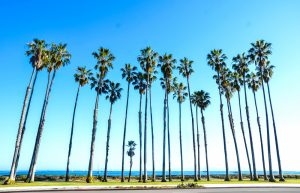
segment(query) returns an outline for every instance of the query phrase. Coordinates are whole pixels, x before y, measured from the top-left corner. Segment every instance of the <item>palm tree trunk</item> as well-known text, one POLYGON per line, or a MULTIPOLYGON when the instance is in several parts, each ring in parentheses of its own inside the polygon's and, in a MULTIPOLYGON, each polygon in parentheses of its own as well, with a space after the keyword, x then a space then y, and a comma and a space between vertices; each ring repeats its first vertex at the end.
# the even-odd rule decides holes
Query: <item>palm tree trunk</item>
POLYGON ((269 181, 271 182, 275 182, 275 179, 273 174, 272 165, 271 147, 270 140, 270 134, 269 123, 268 114, 266 98, 265 94, 264 83, 262 75, 262 68, 261 70, 261 78, 263 93, 264 100, 265 112, 266 120, 267 134, 267 138, 268 152, 269 168, 269 181))
POLYGON ((245 75, 243 76, 244 88, 245 101, 246 109, 247 123, 249 132, 250 144, 252 157, 253 171, 253 180, 258 181, 258 175, 257 177, 256 167, 255 156, 253 142, 251 127, 250 120, 249 109, 247 99, 247 92, 245 80, 245 75))
POLYGON ((127 93, 126 107, 125 118, 124 128, 123 137, 122 153, 122 167, 121 182, 124 182, 125 178, 124 177, 124 162, 125 156, 124 158, 125 150, 125 145, 126 135, 127 123, 128 107, 129 100, 130 88, 130 82, 128 82, 127 93))
POLYGON ((198 153, 197 151, 198 155, 198 179, 201 180, 200 165, 200 138, 198 122, 198 108, 196 105, 196 117, 197 133, 197 149, 198 153))
POLYGON ((181 120, 181 102, 179 102, 179 134, 180 144, 180 148, 181 164, 181 181, 184 181, 183 164, 183 158, 182 143, 182 135, 181 120))
POLYGON ((267 82, 267 86, 269 99, 269 103, 270 105, 272 118, 274 133, 276 148, 277 158, 279 171, 279 175, 280 181, 285 181, 284 177, 283 176, 281 165, 281 161, 280 157, 279 146, 278 142, 277 131, 275 121, 273 109, 272 104, 270 90, 269 86, 269 82, 267 82))
POLYGON ((253 89, 253 93, 255 105, 257 117, 257 122, 259 130, 260 140, 261 147, 262 157, 263 168, 264 174, 264 180, 267 181, 268 179, 265 166, 265 162, 264 151, 263 141, 261 129, 260 119, 257 106, 256 95, 254 90, 253 89))
MULTIPOLYGON (((47 90, 43 108, 40 121, 38 130, 35 143, 34 149, 33 153, 30 168, 27 177, 26 181, 29 183, 34 181, 35 176, 36 164, 38 156, 40 144, 41 139, 44 128, 44 125, 46 116, 46 112, 48 104, 49 98, 53 84, 56 73, 56 71, 54 70, 50 84, 47 90)), ((50 79, 50 76, 48 76, 48 83, 50 79)))
MULTIPOLYGON (((223 141, 224 147, 225 163, 225 167, 226 171, 225 178, 224 180, 226 181, 230 181, 228 166, 227 148, 226 143, 226 138, 224 122, 223 109, 222 96, 220 84, 220 81, 218 81, 218 86, 220 101, 220 109, 222 125, 223 141)), ((220 80, 220 75, 218 72, 218 80, 220 80)))
POLYGON ((243 180, 242 177, 241 169, 240 164, 239 153, 236 139, 234 125, 233 118, 232 114, 230 101, 228 97, 227 100, 228 113, 229 121, 231 129, 234 142, 235 149, 236 153, 236 156, 238 168, 238 180, 241 181, 243 180))
MULTIPOLYGON (((88 183, 92 183, 93 181, 93 163, 94 157, 95 141, 97 128, 98 118, 98 112, 99 94, 99 90, 97 90, 96 99, 94 110, 93 119, 93 123, 92 136, 90 150, 90 156, 88 169, 88 173, 86 181, 88 183)), ((100 79, 98 83, 98 85, 101 85, 102 83, 102 79, 100 79)))
POLYGON ((192 121, 192 127, 193 143, 194 159, 194 181, 198 181, 197 176, 196 170, 197 170, 196 154, 195 139, 195 134, 194 123, 194 119, 192 107, 191 97, 190 92, 189 77, 187 76, 188 92, 190 105, 190 109, 192 121))
POLYGON ((154 130, 153 123, 152 108, 152 94, 151 89, 152 91, 151 87, 152 88, 151 86, 149 89, 150 106, 150 113, 151 125, 152 141, 152 180, 153 182, 156 181, 155 166, 155 154, 154 143, 155 145, 154 140, 154 130))
POLYGON ((163 134, 163 153, 162 170, 162 182, 166 182, 166 166, 165 162, 166 158, 166 151, 165 153, 166 147, 166 136, 167 122, 166 118, 167 118, 166 114, 167 108, 167 89, 165 89, 165 93, 164 106, 163 113, 164 118, 163 125, 164 123, 163 134))
POLYGON ((145 107, 144 124, 144 168, 143 183, 147 183, 146 182, 148 178, 147 177, 147 117, 148 101, 148 95, 149 79, 149 72, 147 75, 147 79, 145 95, 146 95, 145 103, 145 107))
POLYGON ((132 161, 132 157, 130 157, 130 166, 129 175, 128 182, 130 182, 131 176, 132 167, 133 163, 132 161))
POLYGON ((66 182, 68 182, 70 178, 69 173, 69 166, 71 153, 72 147, 73 136, 74 128, 74 124, 76 111, 78 98, 80 89, 80 84, 79 84, 76 96, 75 103, 74 107, 72 120, 71 133, 70 137, 69 146, 67 161, 66 177, 66 182))
POLYGON ((143 181, 142 180, 142 110, 141 112, 142 108, 142 94, 140 94, 140 98, 139 111, 139 134, 140 150, 140 161, 139 166, 140 164, 139 171, 139 182, 143 181))
POLYGON ((203 109, 201 109, 201 113, 202 117, 201 117, 203 129, 204 137, 205 154, 206 156, 206 163, 207 177, 207 181, 210 181, 209 165, 208 158, 207 143, 207 138, 206 134, 205 121, 203 113, 203 109))
POLYGON ((110 108, 110 112, 108 122, 107 138, 106 148, 106 152, 105 165, 104 176, 103 181, 106 182, 107 182, 107 169, 108 161, 109 145, 110 138, 111 124, 112 109, 112 105, 113 105, 111 102, 110 108))
POLYGON ((15 182, 16 174, 20 152, 21 147, 22 143, 23 135, 25 131, 25 126, 29 110, 34 88, 37 76, 37 73, 36 68, 34 68, 31 75, 29 83, 27 87, 22 110, 21 117, 20 119, 18 132, 15 145, 15 149, 12 162, 9 179, 4 182, 4 184, 10 184, 15 182), (33 80, 33 84, 32 82, 33 80))
POLYGON ((250 159, 249 155, 247 142, 246 140, 244 128, 243 123, 242 115, 241 106, 240 96, 240 92, 238 89, 238 95, 239 107, 240 119, 240 123, 243 136, 243 139, 245 147, 247 159, 248 163, 250 176, 250 180, 253 180, 253 177, 252 172, 250 159))
POLYGON ((170 119, 169 112, 169 100, 168 100, 169 98, 167 93, 167 120, 168 136, 168 159, 169 173, 167 174, 169 174, 168 178, 169 176, 169 181, 172 181, 171 166, 171 151, 170 144, 171 146, 170 141, 170 124, 169 117, 170 119))

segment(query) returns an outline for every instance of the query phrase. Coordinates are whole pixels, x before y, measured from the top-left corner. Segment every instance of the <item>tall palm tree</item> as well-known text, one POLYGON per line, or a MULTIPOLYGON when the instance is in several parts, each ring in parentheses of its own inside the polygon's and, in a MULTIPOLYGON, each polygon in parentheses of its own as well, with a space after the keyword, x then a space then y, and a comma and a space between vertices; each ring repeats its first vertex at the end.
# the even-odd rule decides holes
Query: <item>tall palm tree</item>
POLYGON ((241 105, 240 94, 242 79, 241 75, 237 72, 235 70, 232 74, 232 81, 231 83, 233 87, 238 93, 238 102, 239 106, 240 122, 243 138, 245 148, 246 152, 246 153, 248 164, 250 176, 250 180, 253 180, 253 176, 252 173, 250 157, 249 155, 247 142, 246 140, 244 128, 242 114, 241 105))
POLYGON ((70 178, 69 171, 70 158, 71 154, 73 137, 74 127, 75 117, 77 105, 80 89, 82 87, 88 84, 90 78, 92 74, 91 70, 87 70, 86 67, 79 67, 78 66, 77 71, 74 75, 75 81, 76 82, 78 83, 78 87, 76 97, 75 102, 72 119, 71 131, 69 145, 68 155, 67 159, 66 178, 65 177, 66 182, 68 182, 70 178))
POLYGON ((260 80, 262 84, 263 95, 264 99, 265 113, 266 118, 267 136, 268 151, 269 171, 269 181, 271 182, 275 182, 275 179, 273 174, 272 163, 271 149, 270 138, 270 132, 268 114, 266 98, 263 77, 263 72, 268 60, 269 55, 271 55, 271 43, 268 43, 263 40, 259 40, 254 43, 251 43, 251 47, 249 51, 248 50, 249 54, 250 62, 255 64, 257 68, 258 72, 260 72, 260 80))
POLYGON ((196 91, 192 94, 191 98, 192 102, 194 105, 196 109, 196 118, 197 134, 197 152, 198 156, 197 160, 198 168, 198 179, 201 180, 200 163, 200 135, 199 131, 198 116, 199 100, 200 96, 198 95, 200 95, 200 91, 196 91))
POLYGON ((128 152, 127 150, 127 154, 130 158, 130 166, 129 175, 128 182, 130 182, 131 177, 131 173, 132 169, 133 161, 132 159, 135 154, 135 152, 134 152, 136 148, 135 148, 137 144, 133 141, 128 141, 128 144, 125 146, 129 147, 128 152))
POLYGON ((27 87, 23 104, 21 116, 19 124, 18 133, 16 139, 16 141, 14 153, 9 177, 4 183, 5 184, 11 184, 15 182, 17 168, 20 155, 20 152, 22 144, 24 134, 26 127, 26 123, 28 114, 30 107, 32 97, 38 73, 40 71, 44 68, 44 60, 47 55, 46 53, 47 51, 47 45, 44 40, 34 39, 33 40, 32 42, 27 44, 28 49, 25 54, 27 55, 25 56, 30 56, 30 64, 32 65, 33 69, 30 78, 29 83, 27 87))
POLYGON ((235 131, 231 104, 231 99, 235 90, 231 83, 232 73, 228 68, 223 68, 220 75, 221 75, 219 80, 218 80, 216 75, 215 77, 217 80, 217 82, 220 81, 221 83, 222 92, 224 93, 227 103, 227 105, 229 121, 231 129, 234 142, 235 149, 237 162, 238 168, 238 177, 239 181, 242 181, 242 174, 240 165, 240 161, 238 148, 235 131))
POLYGON ((207 181, 211 180, 210 179, 209 166, 208 158, 207 143, 207 137, 206 133, 205 120, 203 112, 210 104, 210 98, 209 93, 205 92, 206 91, 201 90, 199 94, 199 96, 198 105, 201 111, 201 119, 203 128, 204 138, 205 151, 206 159, 206 165, 207 177, 207 181))
POLYGON ((46 93, 43 106, 39 125, 37 134, 33 153, 30 166, 27 177, 26 181, 30 183, 30 182, 34 182, 35 172, 36 168, 36 164, 38 156, 41 139, 44 128, 44 126, 49 99, 53 84, 56 73, 58 69, 70 63, 71 54, 67 51, 67 44, 61 44, 61 43, 57 45, 56 44, 52 44, 52 45, 49 52, 48 53, 48 81, 46 93), (50 82, 50 77, 52 73, 51 81, 50 82))
POLYGON ((153 122, 152 105, 152 85, 154 81, 155 81, 157 77, 155 75, 157 72, 155 69, 152 74, 150 76, 149 88, 150 110, 151 129, 152 146, 152 180, 153 182, 156 181, 155 166, 155 154, 154 143, 155 145, 154 138, 154 129, 153 122))
POLYGON ((127 95, 126 106, 125 119, 124 128, 123 137, 122 154, 122 167, 121 182, 124 182, 125 178, 124 177, 124 165, 125 143, 126 137, 127 123, 128 107, 130 92, 130 86, 133 80, 135 72, 137 69, 137 67, 133 66, 133 67, 129 64, 125 64, 124 68, 121 68, 122 74, 122 78, 126 78, 127 83, 127 95))
POLYGON ((179 105, 179 133, 180 147, 181 165, 181 181, 184 181, 183 163, 183 158, 182 143, 182 139, 181 116, 181 107, 182 103, 183 103, 188 95, 187 91, 186 93, 187 88, 182 82, 178 83, 177 82, 175 78, 174 77, 173 86, 174 89, 173 98, 176 98, 179 105))
POLYGON ((147 179, 147 119, 148 95, 148 91, 150 80, 150 76, 153 71, 155 67, 157 62, 156 60, 158 56, 158 53, 151 49, 153 48, 149 47, 145 47, 147 48, 141 50, 141 54, 139 55, 137 59, 142 69, 146 75, 146 88, 145 93, 146 97, 145 102, 145 110, 144 129, 144 169, 143 182, 146 183, 147 179))
MULTIPOLYGON (((171 174, 171 161, 170 142, 170 138, 169 117, 169 102, 168 97, 169 95, 172 91, 172 77, 173 71, 175 68, 176 59, 173 58, 172 54, 164 54, 163 56, 159 56, 159 63, 158 65, 161 69, 162 74, 161 83, 162 88, 165 90, 164 109, 164 123, 166 122, 168 124, 164 124, 164 132, 163 134, 165 140, 165 135, 166 127, 168 131, 168 151, 169 171, 169 181, 173 180, 172 179, 171 174)), ((165 141, 164 139, 163 144, 163 168, 162 181, 165 181, 165 141)))
POLYGON ((279 172, 279 180, 281 181, 285 181, 282 171, 280 155, 279 148, 278 140, 277 136, 277 132, 274 115, 272 102, 271 97, 270 89, 269 84, 270 79, 272 78, 274 66, 272 65, 270 65, 269 60, 266 64, 266 65, 263 72, 264 73, 263 75, 264 81, 267 85, 268 94, 270 107, 271 108, 271 112, 273 125, 274 133, 276 148, 277 157, 279 172))
POLYGON ((108 161, 109 145, 110 137, 111 125, 111 121, 113 104, 118 100, 121 98, 121 94, 122 88, 120 87, 120 83, 115 83, 111 81, 107 80, 106 81, 107 87, 106 96, 106 100, 109 100, 110 104, 110 112, 108 122, 107 138, 106 147, 106 156, 105 163, 104 176, 103 181, 106 182, 107 182, 107 169, 108 161))
POLYGON ((97 61, 97 63, 95 66, 96 73, 91 79, 91 88, 95 88, 96 94, 96 98, 93 116, 93 124, 92 135, 90 151, 90 156, 88 169, 88 173, 87 177, 86 182, 89 183, 93 182, 93 173, 92 175, 93 169, 94 152, 95 144, 95 140, 97 128, 98 118, 98 105, 99 97, 104 91, 105 93, 105 88, 103 84, 104 79, 106 76, 109 69, 113 68, 113 64, 112 63, 115 59, 114 55, 112 54, 110 50, 102 47, 100 47, 97 52, 93 52, 92 54, 97 61))
POLYGON ((253 73, 247 74, 247 78, 246 82, 248 83, 248 88, 251 89, 254 97, 255 106, 257 118, 257 122, 259 130, 260 139, 261 151, 262 155, 262 159, 264 175, 264 180, 268 180, 268 179, 265 166, 264 150, 262 134, 261 129, 260 119, 258 110, 256 97, 256 93, 261 85, 261 81, 259 80, 255 74, 255 73, 251 72, 253 73))
POLYGON ((141 72, 137 72, 139 73, 135 73, 133 84, 135 90, 138 90, 140 95, 139 107, 139 111, 138 115, 139 119, 139 136, 140 148, 140 152, 139 173, 139 182, 143 181, 142 180, 142 95, 145 94, 145 90, 146 86, 145 75, 141 72))
MULTIPOLYGON (((218 49, 215 49, 211 51, 207 56, 208 65, 217 73, 217 77, 218 81, 220 78, 220 74, 224 67, 226 66, 225 61, 227 58, 227 57, 224 53, 223 55, 222 49, 216 50, 218 49)), ((225 181, 230 181, 228 166, 227 148, 226 143, 225 127, 224 124, 223 110, 222 95, 220 81, 217 82, 218 86, 220 102, 220 111, 222 124, 223 140, 224 147, 225 163, 226 174, 225 175, 225 181)))
POLYGON ((252 134, 251 126, 250 121, 249 109, 247 97, 246 80, 246 75, 248 71, 249 73, 248 62, 248 57, 247 57, 244 52, 243 54, 239 54, 235 57, 233 59, 233 68, 242 78, 242 83, 244 87, 245 102, 246 108, 247 123, 249 132, 250 143, 252 159, 253 169, 253 180, 257 181, 258 179, 256 168, 255 154, 254 150, 252 134))
POLYGON ((197 171, 196 155, 195 138, 194 118, 193 114, 191 98, 190 85, 189 80, 190 76, 194 71, 192 67, 193 61, 188 59, 189 58, 184 57, 184 58, 180 60, 180 66, 177 67, 177 68, 182 76, 186 78, 188 87, 188 93, 190 105, 190 109, 192 122, 192 128, 193 142, 194 160, 194 181, 198 181, 197 176, 196 169, 197 171))

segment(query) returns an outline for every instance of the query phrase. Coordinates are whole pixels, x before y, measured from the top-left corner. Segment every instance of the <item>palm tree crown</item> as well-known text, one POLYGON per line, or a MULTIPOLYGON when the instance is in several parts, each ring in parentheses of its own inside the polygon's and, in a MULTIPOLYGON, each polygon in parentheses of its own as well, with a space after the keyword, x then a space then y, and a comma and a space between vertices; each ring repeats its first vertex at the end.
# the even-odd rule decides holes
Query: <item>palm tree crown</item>
POLYGON ((106 88, 106 99, 109 100, 111 104, 114 104, 117 100, 121 98, 121 94, 122 88, 120 87, 120 83, 115 83, 109 80, 106 80, 105 83, 107 86, 105 86, 106 88))
POLYGON ((93 52, 92 54, 97 61, 97 65, 96 63, 95 68, 97 70, 99 70, 100 74, 100 78, 103 80, 105 77, 110 67, 111 69, 113 68, 113 64, 111 63, 115 60, 115 56, 109 51, 111 50, 101 47, 98 50, 98 52, 93 52))
POLYGON ((32 66, 37 68, 37 70, 41 70, 44 66, 44 61, 47 57, 47 51, 48 44, 45 43, 45 40, 34 39, 33 42, 28 43, 27 45, 28 49, 25 54, 27 55, 25 56, 30 56, 30 62, 32 65, 32 66))
POLYGON ((137 67, 133 66, 132 68, 131 64, 125 64, 125 67, 123 68, 121 68, 122 74, 122 78, 126 78, 126 81, 130 83, 134 80, 134 76, 136 72, 135 72, 137 69, 137 67))
POLYGON ((252 48, 249 50, 249 54, 250 62, 254 63, 259 67, 265 67, 265 66, 267 63, 269 55, 273 54, 272 53, 271 48, 271 43, 268 43, 263 40, 259 40, 254 43, 251 43, 252 48))
POLYGON ((74 74, 75 82, 79 82, 80 86, 82 87, 88 83, 90 78, 91 78, 92 74, 91 70, 87 70, 86 67, 78 67, 77 70, 78 71, 74 74))
POLYGON ((178 83, 176 78, 174 78, 173 83, 174 92, 173 94, 173 98, 176 98, 178 103, 183 103, 185 100, 187 96, 188 98, 187 88, 182 82, 178 83))
POLYGON ((207 55, 208 65, 214 70, 218 73, 220 73, 222 69, 226 66, 225 59, 226 61, 227 57, 226 55, 222 53, 222 49, 215 49, 213 50, 207 55))
POLYGON ((184 76, 182 77, 188 77, 189 79, 189 76, 195 71, 192 68, 193 61, 188 59, 189 58, 184 57, 184 58, 180 60, 180 66, 179 66, 176 68, 180 71, 178 72, 184 76))
POLYGON ((246 53, 241 53, 243 54, 239 54, 235 57, 233 57, 233 67, 232 65, 233 70, 239 74, 240 76, 244 77, 249 71, 248 65, 249 61, 249 57, 244 54, 246 53))
POLYGON ((146 79, 145 74, 141 73, 143 72, 138 72, 137 74, 136 72, 133 78, 133 83, 134 89, 139 91, 140 94, 144 94, 146 86, 146 79))

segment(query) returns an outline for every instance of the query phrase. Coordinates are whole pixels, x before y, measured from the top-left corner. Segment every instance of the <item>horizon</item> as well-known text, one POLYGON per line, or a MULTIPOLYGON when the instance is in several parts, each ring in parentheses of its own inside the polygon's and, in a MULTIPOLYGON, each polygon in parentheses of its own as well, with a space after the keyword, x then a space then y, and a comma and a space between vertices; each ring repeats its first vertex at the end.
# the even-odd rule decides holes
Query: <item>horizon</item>
MULTIPOLYGON (((117 101, 113 108, 111 138, 108 171, 121 171, 122 130, 124 125, 126 94, 126 82, 121 77, 121 69, 125 63, 130 63, 140 69, 137 59, 141 49, 149 45, 161 55, 165 53, 172 53, 178 64, 181 58, 186 57, 194 61, 193 65, 195 73, 191 75, 191 92, 202 90, 209 92, 211 97, 211 104, 204 113, 206 122, 210 171, 225 171, 221 124, 219 109, 218 89, 212 77, 214 73, 207 64, 206 55, 213 49, 222 49, 228 57, 226 64, 231 67, 233 57, 240 53, 249 51, 251 43, 259 39, 272 43, 271 65, 275 65, 273 77, 270 82, 273 104, 277 127, 283 171, 300 171, 300 158, 297 153, 299 134, 299 106, 300 91, 297 82, 300 70, 296 56, 300 51, 300 20, 300 2, 295 0, 277 1, 268 0, 263 2, 256 0, 251 2, 193 1, 186 2, 176 1, 166 1, 90 2, 82 4, 77 2, 70 3, 64 2, 54 6, 60 2, 46 3, 41 10, 34 0, 29 2, 20 2, 16 5, 7 1, 0 9, 1 23, 4 29, 0 31, 0 62, 2 69, 1 74, 0 118, 0 171, 6 171, 10 169, 24 96, 32 68, 29 62, 29 58, 25 56, 26 44, 34 38, 45 39, 47 43, 56 42, 68 43, 67 47, 72 55, 71 63, 58 71, 51 95, 37 165, 37 171, 48 170, 64 171, 66 167, 67 154, 73 109, 77 86, 73 76, 77 67, 86 65, 89 70, 97 63, 91 54, 101 46, 108 47, 116 57, 113 68, 106 77, 115 82, 120 82, 123 88, 121 100, 117 101), (58 11, 60 14, 46 14, 58 11), (261 14, 254 14, 253 10, 261 14), (37 18, 35 14, 42 15, 37 18), (65 12, 61 13, 62 8, 65 12)), ((81 89, 75 121, 75 129, 70 171, 87 171, 88 163, 95 93, 88 85, 81 89)), ((34 92, 23 143, 18 171, 28 170, 34 145, 46 84, 47 73, 43 70, 39 75, 34 92)), ((162 164, 162 140, 163 118, 163 91, 157 79, 153 87, 153 101, 156 159, 156 170, 160 171, 162 164)), ((109 103, 102 95, 100 99, 98 127, 95 150, 94 171, 103 170, 104 166, 107 123, 109 113, 109 103)), ((184 162, 184 172, 193 171, 193 156, 191 124, 188 99, 182 107, 184 162)), ((170 96, 170 118, 172 171, 180 171, 178 123, 178 103, 170 96)), ((138 105, 136 101, 138 94, 131 86, 131 95, 129 107, 127 141, 132 139, 138 144, 138 105)), ((248 90, 248 98, 255 153, 258 171, 262 171, 261 157, 258 130, 252 93, 248 90)), ((237 93, 232 99, 235 127, 239 147, 242 171, 247 171, 247 161, 240 130, 237 93)), ((233 140, 225 109, 224 113, 229 159, 229 171, 237 171, 233 140)), ((261 88, 257 94, 265 148, 266 169, 268 168, 266 138, 266 129, 261 88)), ((148 117, 148 161, 147 165, 148 173, 152 171, 150 117, 148 117)), ((206 170, 204 157, 203 132, 200 117, 199 128, 201 132, 201 171, 206 170)), ((278 171, 273 133, 271 128, 271 135, 273 170, 278 171)), ((133 162, 133 171, 138 171, 139 152, 137 147, 133 162)), ((243 108, 243 120, 250 151, 246 114, 243 108)), ((175 69, 174 73, 186 86, 186 81, 175 69)), ((125 163, 125 172, 129 167, 129 160, 126 154, 125 163)), ((244 108, 244 97, 241 102, 244 108)), ((157 77, 161 77, 160 69, 157 77)), ((271 126, 271 114, 269 117, 271 126)))

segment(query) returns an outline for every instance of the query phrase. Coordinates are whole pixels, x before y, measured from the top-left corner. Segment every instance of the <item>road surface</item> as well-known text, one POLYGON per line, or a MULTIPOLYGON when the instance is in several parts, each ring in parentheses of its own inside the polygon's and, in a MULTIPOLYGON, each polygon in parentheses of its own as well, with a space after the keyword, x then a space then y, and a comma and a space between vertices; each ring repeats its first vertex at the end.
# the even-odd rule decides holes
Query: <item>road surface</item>
MULTIPOLYGON (((209 189, 171 189, 151 190, 91 190, 83 191, 85 190, 67 191, 51 191, 51 193, 62 193, 60 192, 67 193, 225 193, 251 193, 262 192, 267 193, 265 192, 272 193, 291 193, 300 192, 300 188, 211 188, 209 189)), ((46 192, 40 191, 35 191, 31 193, 44 193, 46 192)), ((26 193, 28 193, 27 190, 26 193)))

